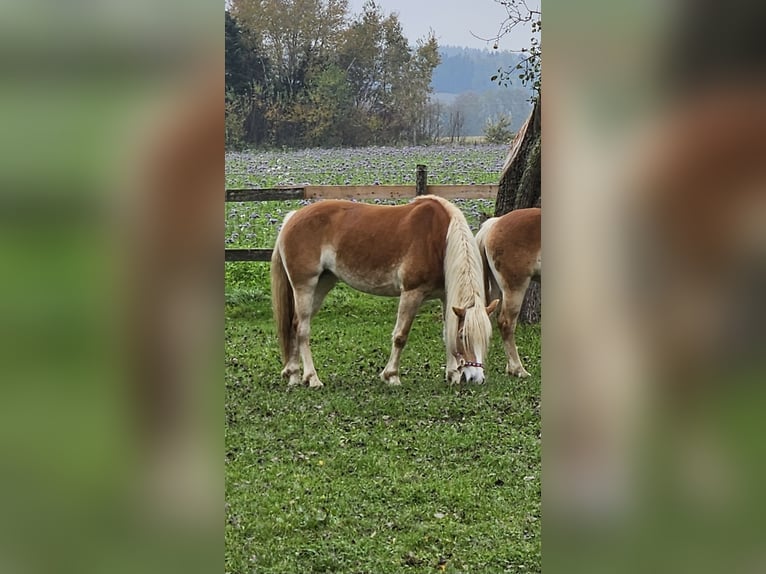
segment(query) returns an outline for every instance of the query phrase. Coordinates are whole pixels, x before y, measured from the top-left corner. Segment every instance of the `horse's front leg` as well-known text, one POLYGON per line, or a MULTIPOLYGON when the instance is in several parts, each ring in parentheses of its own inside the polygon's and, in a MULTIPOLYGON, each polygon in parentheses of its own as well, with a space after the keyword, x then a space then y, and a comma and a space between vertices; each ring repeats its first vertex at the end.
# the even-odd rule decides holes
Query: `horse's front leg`
POLYGON ((389 361, 380 376, 383 381, 391 385, 397 385, 401 384, 399 377, 399 366, 401 353, 405 345, 415 316, 425 298, 423 293, 417 290, 411 290, 402 292, 399 303, 397 316, 397 320, 392 337, 392 347, 389 361))
POLYGON ((446 368, 446 379, 449 384, 459 384, 462 376, 462 372, 460 371, 457 359, 449 352, 447 353, 446 368))
POLYGON ((447 314, 446 300, 442 299, 441 303, 442 309, 442 322, 443 328, 442 335, 442 339, 445 345, 446 353, 446 369, 445 373, 447 382, 450 384, 460 384, 461 374, 457 359, 450 350, 447 343, 446 322, 446 312, 447 314))

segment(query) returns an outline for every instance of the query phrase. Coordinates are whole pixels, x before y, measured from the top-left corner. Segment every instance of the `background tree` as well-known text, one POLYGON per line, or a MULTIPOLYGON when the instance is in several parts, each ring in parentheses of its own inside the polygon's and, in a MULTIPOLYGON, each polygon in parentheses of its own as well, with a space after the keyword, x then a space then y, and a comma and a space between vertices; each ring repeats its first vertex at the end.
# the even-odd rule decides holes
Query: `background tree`
POLYGON ((261 37, 266 56, 271 63, 274 86, 292 100, 298 95, 312 66, 327 59, 335 52, 340 35, 344 25, 348 0, 232 0, 232 11, 240 24, 261 37))
MULTIPOLYGON (((518 26, 529 25, 531 32, 530 47, 522 49, 523 59, 511 70, 500 70, 492 79, 505 84, 515 71, 525 85, 530 85, 533 89, 532 99, 534 106, 531 114, 512 142, 510 152, 501 175, 495 209, 495 216, 499 216, 515 209, 527 208, 541 205, 541 45, 540 37, 541 27, 541 12, 539 8, 531 7, 526 0, 495 0, 506 8, 507 18, 501 25, 495 41, 496 48, 501 38, 518 26)), ((528 291, 520 313, 520 320, 524 322, 537 322, 541 319, 539 283, 533 282, 528 291)))
POLYGON ((235 18, 231 15, 229 11, 225 11, 225 87, 226 91, 236 94, 240 94, 245 92, 250 81, 249 70, 246 64, 247 58, 246 48, 243 44, 242 32, 235 18))
POLYGON ((465 118, 465 114, 459 106, 452 106, 449 111, 448 126, 450 141, 450 143, 460 142, 461 134, 464 124, 465 118))
POLYGON ((383 74, 381 56, 383 49, 382 13, 373 2, 367 2, 364 6, 362 14, 350 24, 344 34, 338 55, 340 68, 345 69, 353 100, 352 121, 357 130, 357 137, 355 143, 372 140, 377 127, 373 117, 380 95, 381 78, 383 74))
POLYGON ((484 130, 485 141, 489 143, 494 143, 498 144, 505 143, 509 143, 513 137, 513 133, 511 129, 511 120, 510 115, 502 114, 494 119, 488 120, 485 125, 484 130))
POLYGON ((345 72, 336 65, 330 65, 325 68, 313 79, 308 89, 306 100, 307 108, 302 115, 306 124, 305 144, 309 146, 340 146, 348 139, 346 131, 347 127, 344 121, 352 107, 352 101, 351 92, 345 72))
POLYGON ((348 0, 233 0, 231 4, 232 13, 241 27, 260 40, 261 47, 270 66, 264 89, 259 95, 268 127, 266 133, 260 133, 255 139, 277 145, 297 146, 303 144, 304 130, 302 112, 306 110, 306 93, 311 84, 313 74, 320 74, 325 64, 330 61, 336 50, 345 22, 348 0))
POLYGON ((432 34, 425 40, 419 41, 406 69, 406 74, 404 78, 404 117, 405 127, 409 127, 411 134, 411 141, 413 145, 430 138, 430 112, 428 108, 431 90, 431 79, 433 71, 438 65, 440 61, 438 46, 435 38, 432 34))
POLYGON ((227 95, 227 134, 239 134, 248 143, 295 147, 380 144, 406 142, 419 143, 429 138, 434 131, 433 111, 430 107, 431 77, 439 61, 439 48, 432 35, 418 42, 415 48, 410 48, 396 14, 385 15, 374 1, 367 1, 360 16, 349 18, 347 0, 231 0, 231 14, 227 16, 227 63, 233 68, 226 78, 232 95, 227 95), (254 111, 244 120, 245 126, 237 132, 236 124, 244 109, 254 111), (246 80, 260 74, 255 68, 263 69, 262 80, 250 89, 246 80), (253 62, 242 61, 245 53, 260 55, 253 62))
POLYGON ((261 143, 262 139, 261 135, 265 134, 265 107, 262 95, 267 85, 270 69, 267 59, 264 55, 259 37, 248 29, 244 29, 230 12, 225 12, 225 65, 226 145, 230 147, 239 147, 247 143, 261 143))
POLYGON ((442 128, 443 124, 442 120, 443 106, 438 100, 433 100, 429 99, 426 110, 425 128, 427 135, 427 139, 434 141, 439 141, 442 135, 442 128))
POLYGON ((514 134, 520 129, 533 108, 529 101, 529 89, 518 86, 511 86, 480 93, 480 118, 497 118, 505 116, 510 118, 509 130, 514 134))
POLYGON ((483 123, 477 110, 480 110, 482 106, 481 97, 477 92, 469 91, 460 94, 456 97, 450 106, 454 112, 454 117, 459 118, 460 122, 458 136, 464 136, 472 134, 480 134, 483 123))
POLYGON ((429 137, 430 112, 428 108, 432 74, 440 59, 437 42, 432 35, 418 42, 416 49, 411 49, 404 35, 401 24, 395 14, 385 16, 375 1, 368 1, 364 6, 362 14, 352 22, 345 36, 345 42, 341 49, 339 63, 346 70, 355 95, 355 109, 359 116, 366 117, 366 128, 374 134, 375 143, 408 141, 418 143, 429 137))

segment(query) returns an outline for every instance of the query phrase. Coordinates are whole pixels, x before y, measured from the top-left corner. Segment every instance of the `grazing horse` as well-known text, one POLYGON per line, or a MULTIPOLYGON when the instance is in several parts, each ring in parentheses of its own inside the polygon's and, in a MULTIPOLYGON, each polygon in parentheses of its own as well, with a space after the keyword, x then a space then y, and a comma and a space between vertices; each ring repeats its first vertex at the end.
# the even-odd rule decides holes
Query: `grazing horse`
POLYGON ((436 298, 441 299, 445 324, 444 336, 447 353, 446 375, 448 382, 484 382, 483 362, 487 356, 491 335, 490 315, 498 301, 485 308, 481 260, 475 239, 461 211, 445 199, 430 195, 419 197, 406 205, 382 206, 336 200, 326 200, 287 214, 275 245, 271 262, 272 302, 284 367, 282 374, 292 386, 303 382, 312 387, 323 386, 315 370, 309 344, 311 318, 319 309, 326 295, 339 280, 358 290, 375 295, 400 297, 390 357, 380 376, 387 384, 398 385, 400 357, 414 318, 423 301, 436 298), (303 364, 303 378, 299 374, 299 354, 303 364))
POLYGON ((523 299, 531 280, 540 280, 541 272, 541 208, 530 208, 516 210, 499 217, 489 219, 483 224, 476 237, 484 265, 485 283, 488 297, 502 296, 501 309, 498 316, 498 324, 502 337, 507 358, 506 373, 523 378, 530 376, 523 366, 519 357, 515 341, 515 330, 523 299))

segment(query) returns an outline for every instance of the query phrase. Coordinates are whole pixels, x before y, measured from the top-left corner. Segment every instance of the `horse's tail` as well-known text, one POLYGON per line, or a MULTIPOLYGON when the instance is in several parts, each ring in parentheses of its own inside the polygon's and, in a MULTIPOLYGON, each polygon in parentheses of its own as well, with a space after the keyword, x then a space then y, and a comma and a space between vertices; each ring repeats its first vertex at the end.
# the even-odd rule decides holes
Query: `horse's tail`
POLYGON ((483 281, 485 292, 485 300, 488 304, 499 291, 494 275, 490 266, 487 251, 486 241, 490 231, 499 218, 494 217, 484 221, 476 235, 476 240, 482 258, 483 274, 483 281))
MULTIPOLYGON (((295 312, 295 304, 293 290, 285 268, 280 248, 282 231, 280 231, 272 253, 271 262, 271 271, 272 308, 283 361, 286 365, 292 350, 295 312)), ((286 217, 283 223, 283 228, 289 218, 294 212, 290 212, 286 217)))

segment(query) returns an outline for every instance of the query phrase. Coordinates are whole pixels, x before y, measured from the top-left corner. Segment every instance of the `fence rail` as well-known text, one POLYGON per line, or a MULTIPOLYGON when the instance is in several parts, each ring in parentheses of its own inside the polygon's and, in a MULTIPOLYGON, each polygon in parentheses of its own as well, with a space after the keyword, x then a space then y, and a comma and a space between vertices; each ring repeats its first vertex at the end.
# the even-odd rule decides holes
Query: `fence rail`
POLYGON ((225 261, 228 262, 240 261, 261 262, 267 262, 271 260, 272 248, 233 248, 231 249, 225 249, 225 261))
MULTIPOLYGON (((499 185, 494 184, 464 185, 427 185, 427 173, 425 165, 417 165, 416 185, 374 185, 360 186, 314 185, 251 189, 226 189, 225 202, 253 202, 313 199, 355 199, 359 200, 382 199, 405 199, 427 194, 437 195, 449 200, 460 199, 495 199, 499 185)), ((246 261, 265 262, 270 261, 272 248, 225 248, 225 262, 246 261)))
MULTIPOLYGON (((418 195, 415 185, 387 185, 357 186, 310 185, 301 187, 281 187, 257 189, 232 189, 226 190, 225 202, 242 202, 317 199, 402 199, 413 198, 418 195)), ((493 184, 483 184, 479 185, 427 185, 425 193, 437 195, 449 199, 494 199, 498 186, 493 184)))

